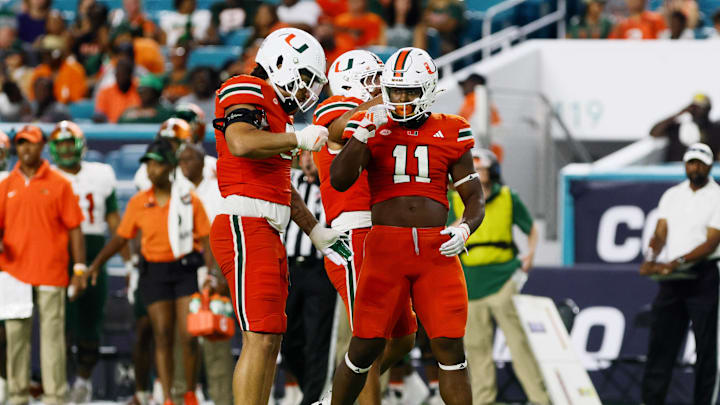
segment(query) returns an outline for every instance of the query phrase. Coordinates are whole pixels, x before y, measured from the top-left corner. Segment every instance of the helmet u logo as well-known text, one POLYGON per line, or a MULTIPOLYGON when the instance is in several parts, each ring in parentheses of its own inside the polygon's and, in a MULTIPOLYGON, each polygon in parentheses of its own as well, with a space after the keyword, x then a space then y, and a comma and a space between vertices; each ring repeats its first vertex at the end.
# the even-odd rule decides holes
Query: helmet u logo
POLYGON ((338 72, 345 71, 351 69, 353 65, 354 59, 350 58, 347 63, 347 67, 343 69, 340 69, 340 64, 339 62, 335 64, 335 72, 340 73, 338 72))
POLYGON ((289 34, 284 41, 299 53, 301 53, 308 49, 309 47, 306 43, 297 48, 292 45, 291 41, 296 37, 295 34, 289 34))

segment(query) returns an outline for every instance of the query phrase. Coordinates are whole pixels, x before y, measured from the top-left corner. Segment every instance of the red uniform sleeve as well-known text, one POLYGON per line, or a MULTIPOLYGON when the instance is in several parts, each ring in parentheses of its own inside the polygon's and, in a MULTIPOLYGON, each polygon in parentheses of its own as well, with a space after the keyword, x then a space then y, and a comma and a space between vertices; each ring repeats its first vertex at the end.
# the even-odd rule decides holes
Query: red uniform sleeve
POLYGON ((225 113, 225 109, 231 106, 239 104, 250 104, 259 106, 263 106, 265 102, 265 97, 263 93, 261 84, 255 78, 248 76, 236 76, 227 80, 216 92, 216 117, 223 117, 225 113))
POLYGON ((116 230, 116 234, 121 237, 127 239, 134 239, 139 228, 137 220, 138 218, 138 212, 140 207, 138 202, 140 195, 145 192, 140 192, 131 198, 127 205, 126 209, 121 221, 116 230))
POLYGON ((210 234, 211 225, 210 225, 208 217, 202 204, 198 197, 193 193, 191 193, 191 199, 192 197, 194 224, 193 228, 194 238, 196 239, 207 236, 210 234))
POLYGON ((60 216, 62 222, 67 229, 73 229, 81 225, 84 218, 81 207, 80 207, 77 195, 73 192, 72 186, 67 180, 63 184, 61 192, 61 205, 60 216))
POLYGON ((465 153, 474 147, 474 137, 473 132, 469 123, 464 118, 457 116, 450 116, 457 124, 457 152, 457 160, 465 153))
POLYGON ((366 113, 363 111, 359 111, 352 116, 348 122, 345 129, 343 133, 343 139, 350 139, 353 135, 356 129, 366 113))
POLYGON ((317 107, 313 116, 313 124, 317 125, 328 126, 335 120, 347 112, 355 108, 361 104, 361 100, 353 98, 333 96, 326 100, 317 107))

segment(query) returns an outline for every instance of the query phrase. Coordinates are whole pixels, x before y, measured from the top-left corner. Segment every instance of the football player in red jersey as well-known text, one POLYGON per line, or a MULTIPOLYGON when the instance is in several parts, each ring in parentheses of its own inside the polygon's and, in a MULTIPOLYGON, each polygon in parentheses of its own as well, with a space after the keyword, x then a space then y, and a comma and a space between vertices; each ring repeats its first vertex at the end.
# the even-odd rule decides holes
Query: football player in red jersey
POLYGON ((317 248, 337 263, 345 263, 351 252, 339 238, 340 232, 320 226, 291 185, 290 172, 293 149, 318 151, 327 141, 327 128, 311 124, 297 133, 293 129, 291 115, 298 111, 307 111, 317 102, 319 93, 326 82, 324 51, 315 38, 300 29, 286 28, 275 31, 266 38, 256 56, 257 66, 251 75, 236 76, 227 80, 216 93, 215 116, 218 185, 225 200, 221 215, 216 216, 211 229, 211 244, 214 255, 229 284, 234 307, 243 335, 243 347, 234 375, 233 384, 234 402, 239 405, 266 405, 270 395, 280 343, 287 326, 285 303, 288 293, 288 271, 286 254, 279 235, 291 219, 308 234, 317 248))
MULTIPOLYGON (((345 265, 338 265, 326 259, 325 265, 328 276, 344 302, 351 329, 352 325, 355 292, 364 254, 364 241, 371 227, 370 196, 367 180, 367 173, 363 172, 358 180, 349 189, 342 193, 331 187, 330 180, 330 165, 346 141, 341 138, 345 124, 354 112, 362 111, 381 102, 380 76, 383 68, 383 63, 374 53, 364 50, 353 50, 345 53, 336 59, 330 67, 328 75, 329 85, 333 95, 317 106, 312 123, 330 128, 330 135, 327 145, 313 155, 320 179, 320 189, 327 222, 334 229, 347 235, 354 257, 345 265), (336 125, 339 120, 342 126, 336 125)), ((414 342, 414 334, 405 335, 392 335, 387 354, 378 360, 369 373, 367 382, 358 399, 359 405, 380 405, 381 399, 379 377, 382 371, 397 362, 412 349, 414 342)), ((408 306, 408 311, 401 318, 401 322, 414 322, 414 315, 408 306)), ((400 326, 399 331, 406 331, 407 327, 400 326)))
POLYGON ((428 111, 436 96, 437 68, 427 52, 416 48, 403 48, 392 55, 383 69, 381 84, 384 105, 372 107, 365 113, 357 113, 349 123, 345 135, 352 137, 331 164, 331 184, 337 190, 346 190, 357 180, 363 168, 367 171, 371 198, 372 228, 365 239, 365 254, 356 293, 352 340, 344 361, 339 366, 335 376, 331 401, 333 405, 351 405, 362 388, 370 366, 382 352, 397 320, 411 301, 431 340, 431 348, 440 368, 440 390, 443 401, 449 405, 465 405, 473 403, 463 345, 467 312, 467 294, 464 276, 457 255, 463 250, 466 239, 481 224, 484 214, 484 202, 480 183, 474 170, 470 150, 475 142, 468 122, 456 115, 432 114, 428 111), (449 174, 465 205, 464 217, 459 225, 445 228, 448 212, 447 190, 449 174))

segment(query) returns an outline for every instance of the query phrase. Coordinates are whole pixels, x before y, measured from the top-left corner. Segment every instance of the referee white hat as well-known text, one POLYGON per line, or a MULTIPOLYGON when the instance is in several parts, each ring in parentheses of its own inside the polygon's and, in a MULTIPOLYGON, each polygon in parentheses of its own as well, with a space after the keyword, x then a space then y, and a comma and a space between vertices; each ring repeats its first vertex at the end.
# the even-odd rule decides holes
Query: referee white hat
POLYGON ((703 143, 696 143, 689 146, 683 157, 683 162, 687 162, 691 160, 696 159, 709 166, 712 166, 714 160, 712 151, 709 146, 703 143))

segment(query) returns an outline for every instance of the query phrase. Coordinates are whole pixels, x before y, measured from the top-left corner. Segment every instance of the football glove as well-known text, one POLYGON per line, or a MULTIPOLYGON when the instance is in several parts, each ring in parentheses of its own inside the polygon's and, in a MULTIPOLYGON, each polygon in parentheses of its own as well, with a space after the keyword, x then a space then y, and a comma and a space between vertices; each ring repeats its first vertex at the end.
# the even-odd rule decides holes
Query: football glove
POLYGON ((298 147, 299 148, 305 150, 316 152, 320 150, 326 143, 328 138, 328 130, 326 127, 317 125, 310 125, 295 133, 298 147))
POLYGON ((462 223, 456 227, 448 227, 441 231, 440 234, 445 235, 450 235, 450 239, 442 244, 439 250, 444 256, 451 257, 456 256, 465 249, 465 243, 470 235, 470 231, 469 227, 466 223, 462 223))
POLYGON ((314 246, 333 262, 337 265, 346 265, 348 261, 352 256, 352 252, 345 240, 346 236, 341 233, 330 228, 327 228, 318 223, 312 230, 309 236, 314 246))

